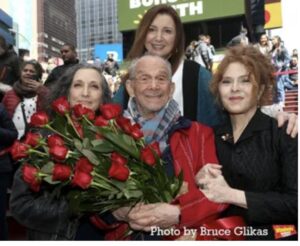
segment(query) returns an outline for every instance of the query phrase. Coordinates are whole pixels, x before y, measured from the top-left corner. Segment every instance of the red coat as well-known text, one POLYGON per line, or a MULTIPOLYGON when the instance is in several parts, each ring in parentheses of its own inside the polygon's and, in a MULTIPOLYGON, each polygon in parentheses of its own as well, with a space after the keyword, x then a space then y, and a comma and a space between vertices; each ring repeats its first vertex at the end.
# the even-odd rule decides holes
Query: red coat
POLYGON ((170 138, 170 146, 174 162, 173 163, 176 175, 183 169, 184 181, 188 183, 188 192, 178 197, 175 202, 179 203, 181 210, 181 219, 179 227, 190 227, 196 228, 208 221, 214 218, 217 218, 219 213, 223 211, 228 206, 222 204, 211 202, 204 196, 195 183, 195 176, 200 169, 207 163, 219 163, 216 154, 214 139, 214 134, 212 129, 200 123, 193 122, 190 128, 176 131, 170 138))
MULTIPOLYGON (((13 118, 14 113, 16 108, 19 104, 21 102, 21 98, 16 94, 15 90, 12 89, 5 93, 4 98, 3 96, 2 102, 6 109, 10 117, 13 118)), ((40 111, 42 108, 42 99, 46 98, 47 95, 49 91, 48 87, 42 86, 38 89, 37 94, 38 98, 37 99, 37 111, 40 111)))

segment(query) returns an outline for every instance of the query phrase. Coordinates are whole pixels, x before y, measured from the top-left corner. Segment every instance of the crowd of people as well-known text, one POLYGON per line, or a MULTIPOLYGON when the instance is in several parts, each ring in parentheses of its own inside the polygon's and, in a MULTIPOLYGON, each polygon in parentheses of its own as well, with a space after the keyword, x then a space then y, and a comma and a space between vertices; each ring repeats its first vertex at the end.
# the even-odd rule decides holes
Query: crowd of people
MULTIPOLYGON (((298 53, 296 48, 290 54, 285 47, 282 38, 276 35, 270 39, 266 33, 262 33, 258 42, 252 45, 259 50, 263 54, 270 59, 275 68, 277 85, 276 90, 276 94, 273 99, 273 103, 278 105, 281 110, 284 107, 285 97, 285 90, 298 90, 298 53)), ((215 52, 215 48, 211 43, 211 39, 209 35, 199 35, 198 41, 194 40, 187 46, 185 53, 186 58, 194 61, 212 71, 215 52)), ((232 47, 238 45, 249 45, 249 40, 247 36, 247 30, 243 27, 240 34, 234 37, 228 42, 227 47, 232 47)))
MULTIPOLYGON (((297 136, 298 130, 297 115, 274 110, 267 115, 263 112, 274 89, 279 93, 279 81, 294 87, 299 82, 296 73, 283 73, 297 70, 297 54, 290 61, 279 37, 273 37, 271 48, 264 34, 258 44, 253 46, 237 41, 226 49, 224 58, 212 74, 214 48, 208 35, 199 35, 199 41, 194 41, 185 49, 183 25, 176 11, 170 5, 160 4, 149 9, 142 18, 136 32, 133 44, 127 56, 128 70, 115 81, 119 67, 110 54, 102 67, 78 62, 75 46, 64 44, 61 49, 63 64, 54 68, 43 83, 43 67, 36 61, 24 61, 16 70, 12 69, 15 63, 4 62, 9 53, 5 40, 0 39, 0 86, 3 99, 0 108, 0 240, 8 240, 6 217, 6 190, 11 186, 9 208, 13 217, 28 230, 28 240, 91 240, 124 239, 119 232, 123 225, 128 225, 133 232, 125 239, 136 240, 161 240, 170 239, 150 232, 153 227, 164 229, 176 228, 182 232, 171 239, 202 240, 225 239, 222 235, 206 236, 201 228, 219 229, 223 230, 239 226, 257 232, 243 234, 245 240, 273 240, 279 236, 273 225, 289 225, 293 230, 281 235, 281 239, 297 240, 298 206, 297 136), (98 107, 112 101, 123 105, 123 116, 140 125, 147 145, 157 141, 165 164, 165 171, 170 176, 177 176, 182 171, 187 190, 169 203, 138 204, 132 207, 122 207, 97 216, 97 223, 72 212, 66 198, 49 198, 51 191, 45 186, 37 193, 32 191, 22 177, 22 166, 16 170, 11 187, 14 165, 8 147, 17 139, 21 139, 30 128, 30 118, 33 113, 43 109, 51 114, 51 102, 64 95, 72 106, 80 103, 99 114, 98 107), (219 219, 226 219, 227 223, 211 228, 207 225, 216 224, 219 219), (196 230, 195 235, 185 235, 186 228, 196 230)), ((241 238, 231 234, 230 239, 241 238)))

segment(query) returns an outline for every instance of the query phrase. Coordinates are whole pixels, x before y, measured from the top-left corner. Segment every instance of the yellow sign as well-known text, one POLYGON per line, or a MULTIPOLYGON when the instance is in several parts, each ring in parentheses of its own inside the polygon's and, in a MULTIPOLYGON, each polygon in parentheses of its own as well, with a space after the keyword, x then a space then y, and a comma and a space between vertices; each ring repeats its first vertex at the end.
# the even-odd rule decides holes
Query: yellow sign
POLYGON ((269 29, 278 28, 282 27, 282 13, 281 2, 279 2, 275 3, 265 4, 265 29, 269 29))

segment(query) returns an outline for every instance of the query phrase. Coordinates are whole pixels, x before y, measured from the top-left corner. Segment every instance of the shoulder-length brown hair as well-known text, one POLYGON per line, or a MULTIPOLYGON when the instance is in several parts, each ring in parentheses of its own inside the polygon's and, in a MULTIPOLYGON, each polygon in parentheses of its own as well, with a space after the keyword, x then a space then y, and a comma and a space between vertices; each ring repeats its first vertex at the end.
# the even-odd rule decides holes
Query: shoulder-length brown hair
POLYGON ((185 42, 183 26, 179 16, 175 10, 169 5, 165 4, 161 4, 153 7, 148 10, 143 17, 137 29, 135 34, 135 38, 132 46, 127 56, 127 60, 132 60, 136 58, 140 57, 146 52, 145 45, 146 35, 147 35, 149 28, 156 16, 160 14, 165 14, 170 16, 173 20, 175 24, 176 30, 176 34, 174 46, 171 52, 172 56, 168 59, 171 64, 172 68, 172 73, 174 74, 179 65, 184 53, 184 42, 185 42))
POLYGON ((250 78, 255 83, 256 91, 262 93, 258 97, 258 105, 267 105, 270 101, 275 88, 275 76, 274 74, 275 70, 270 60, 257 49, 251 45, 245 46, 240 45, 227 49, 225 56, 217 68, 213 76, 210 87, 212 93, 215 97, 218 103, 221 105, 220 96, 218 89, 219 83, 222 81, 224 73, 229 65, 234 62, 238 62, 244 65, 249 72, 250 78))

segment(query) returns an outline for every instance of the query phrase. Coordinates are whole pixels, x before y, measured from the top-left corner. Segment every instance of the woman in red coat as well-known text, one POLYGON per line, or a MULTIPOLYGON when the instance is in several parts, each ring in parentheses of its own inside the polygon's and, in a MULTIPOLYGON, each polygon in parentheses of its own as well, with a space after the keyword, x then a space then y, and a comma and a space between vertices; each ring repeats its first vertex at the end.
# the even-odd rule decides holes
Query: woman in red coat
POLYGON ((3 104, 13 121, 18 131, 18 139, 20 139, 25 133, 28 127, 29 121, 32 115, 42 107, 42 100, 46 98, 48 90, 43 84, 41 80, 42 76, 43 70, 41 66, 38 62, 34 61, 26 61, 22 64, 21 71, 21 75, 20 80, 14 83, 13 89, 5 93, 5 95, 2 101, 3 104))

